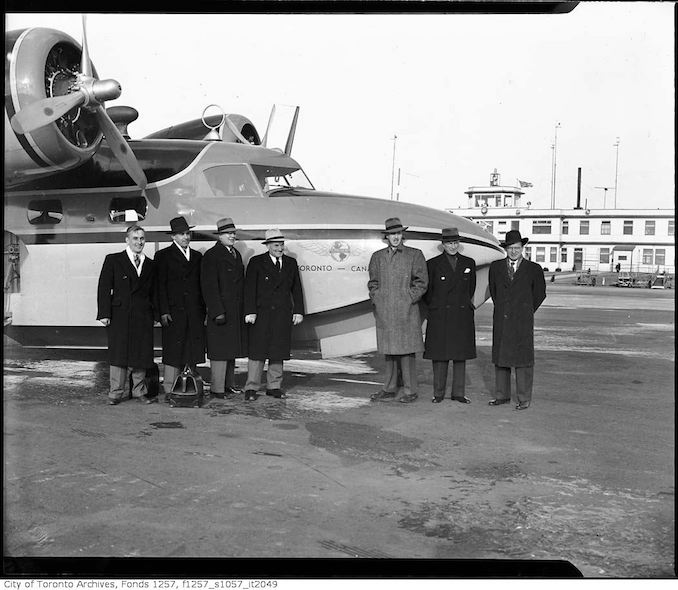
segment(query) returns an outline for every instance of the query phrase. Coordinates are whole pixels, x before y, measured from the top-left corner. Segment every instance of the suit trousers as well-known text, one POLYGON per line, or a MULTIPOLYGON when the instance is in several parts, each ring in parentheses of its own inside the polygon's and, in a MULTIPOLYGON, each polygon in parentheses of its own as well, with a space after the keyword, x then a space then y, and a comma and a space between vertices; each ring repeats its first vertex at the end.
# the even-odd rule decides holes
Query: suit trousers
MULTIPOLYGON (((530 402, 532 398, 533 380, 534 366, 527 366, 525 367, 515 367, 516 385, 516 394, 518 402, 530 402)), ((495 365, 495 369, 496 399, 510 399, 511 395, 511 367, 502 367, 495 365)))
POLYGON ((224 393, 226 387, 232 388, 235 387, 235 359, 230 359, 228 360, 220 361, 210 360, 211 372, 211 385, 210 389, 211 393, 224 393))
POLYGON ((418 389, 418 382, 416 366, 416 353, 401 355, 385 355, 385 368, 384 391, 395 394, 398 390, 398 365, 401 369, 403 384, 403 390, 402 395, 416 394, 418 389))
MULTIPOLYGON (((436 361, 438 360, 432 360, 433 370, 433 379, 434 397, 444 398, 445 396, 449 364, 449 360, 436 361)), ((451 394, 452 398, 465 396, 465 360, 453 360, 453 367, 452 390, 451 394)))
MULTIPOLYGON (((261 387, 262 375, 265 361, 259 360, 248 359, 248 371, 247 382, 245 386, 245 391, 253 390, 258 391, 261 387)), ((277 360, 269 359, 268 362, 266 389, 269 391, 273 389, 281 389, 283 376, 283 360, 277 360)))
POLYGON ((109 399, 118 400, 128 397, 130 393, 129 386, 129 378, 131 373, 132 379, 132 397, 137 398, 144 397, 147 393, 147 389, 145 380, 146 374, 146 368, 121 367, 112 365, 110 367, 110 384, 109 399))

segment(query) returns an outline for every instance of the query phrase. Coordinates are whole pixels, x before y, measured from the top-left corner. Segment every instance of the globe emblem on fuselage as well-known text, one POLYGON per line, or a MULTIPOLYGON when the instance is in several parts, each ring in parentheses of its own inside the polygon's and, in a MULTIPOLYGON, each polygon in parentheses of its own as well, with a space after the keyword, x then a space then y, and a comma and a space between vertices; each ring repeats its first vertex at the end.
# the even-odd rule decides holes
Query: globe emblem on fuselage
POLYGON ((350 255, 350 248, 349 244, 343 241, 335 241, 330 248, 329 252, 332 258, 338 262, 342 262, 346 260, 350 255))

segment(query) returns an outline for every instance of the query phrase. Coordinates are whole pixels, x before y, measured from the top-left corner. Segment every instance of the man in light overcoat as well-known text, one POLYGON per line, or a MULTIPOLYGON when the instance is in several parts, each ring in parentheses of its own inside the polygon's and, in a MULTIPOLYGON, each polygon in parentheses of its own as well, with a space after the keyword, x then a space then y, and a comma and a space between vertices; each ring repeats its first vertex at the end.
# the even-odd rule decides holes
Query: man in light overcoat
POLYGON ((279 229, 266 230, 264 243, 267 247, 267 252, 251 258, 246 271, 244 301, 245 322, 249 324, 248 333, 248 375, 245 387, 245 401, 256 401, 261 383, 265 361, 268 360, 266 395, 276 398, 286 398, 287 394, 282 390, 283 368, 283 361, 290 359, 292 328, 303 321, 304 307, 302 287, 297 263, 295 259, 284 254, 284 237, 279 229))
POLYGON ((374 307, 378 351, 385 355, 385 376, 383 389, 371 396, 372 402, 394 398, 403 403, 413 402, 417 397, 418 384, 416 366, 416 353, 423 351, 422 320, 418 303, 427 290, 428 276, 425 258, 419 249, 408 247, 403 244, 403 234, 406 229, 398 218, 388 218, 383 233, 388 243, 387 247, 373 253, 369 263, 369 278, 368 285, 369 295, 374 307), (403 388, 398 396, 398 365, 402 370, 403 388))
POLYGON ((155 273, 154 262, 143 253, 145 242, 145 230, 137 225, 128 227, 125 239, 127 246, 123 252, 106 255, 98 281, 97 296, 97 319, 107 328, 108 352, 110 367, 109 405, 118 405, 129 392, 128 386, 130 375, 132 379, 131 396, 145 403, 157 402, 157 398, 147 396, 146 370, 154 368, 153 339, 154 320, 159 319, 155 305, 155 273))
POLYGON ((200 276, 202 253, 189 247, 191 239, 191 228, 184 217, 178 217, 170 220, 171 245, 158 251, 154 259, 156 266, 158 304, 162 329, 165 401, 169 401, 169 397, 176 379, 184 366, 188 365, 193 371, 197 365, 205 362, 205 340, 204 333, 205 307, 201 291, 200 276))
POLYGON ((541 267, 522 256, 524 245, 528 242, 528 238, 522 238, 519 230, 510 230, 506 235, 506 239, 501 245, 507 250, 508 258, 492 262, 489 271, 489 291, 494 305, 493 324, 492 360, 495 365, 495 398, 489 401, 489 405, 496 406, 511 402, 511 368, 515 369, 517 400, 516 410, 524 410, 530 407, 532 396, 534 361, 534 314, 547 296, 543 271, 541 267))
POLYGON ((231 217, 218 220, 216 234, 218 239, 215 245, 204 253, 202 264, 201 281, 203 294, 207 307, 207 349, 211 367, 211 395, 217 398, 243 393, 235 384, 235 359, 246 356, 246 326, 244 320, 243 300, 244 282, 244 266, 241 254, 235 247, 236 235, 236 227, 231 217))
POLYGON ((465 393, 465 368, 466 360, 476 358, 475 334, 473 297, 476 285, 476 265, 472 258, 460 254, 460 236, 457 228, 444 228, 441 235, 443 253, 427 262, 429 285, 424 298, 428 310, 424 358, 432 360, 434 387, 432 403, 441 403, 445 396, 449 361, 453 360, 453 375, 451 399, 465 404, 472 403, 465 393))

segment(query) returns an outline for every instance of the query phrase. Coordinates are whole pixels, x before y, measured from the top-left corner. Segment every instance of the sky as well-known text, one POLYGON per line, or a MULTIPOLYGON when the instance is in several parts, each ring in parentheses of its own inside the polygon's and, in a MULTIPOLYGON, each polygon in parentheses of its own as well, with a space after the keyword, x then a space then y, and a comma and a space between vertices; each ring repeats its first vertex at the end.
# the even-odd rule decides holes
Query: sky
MULTIPOLYGON (((518 179, 532 183, 524 198, 533 208, 550 207, 554 147, 556 142, 556 208, 572 208, 576 205, 577 169, 582 167, 582 205, 602 209, 605 191, 596 187, 610 187, 604 205, 612 207, 617 176, 617 208, 674 208, 674 3, 668 2, 581 2, 570 14, 548 15, 438 14, 343 15, 335 14, 91 14, 86 18, 89 53, 100 77, 117 79, 122 85, 122 97, 105 105, 131 105, 139 111, 139 119, 128 127, 131 137, 138 138, 173 124, 200 117, 208 103, 250 118, 263 137, 273 103, 301 106, 293 153, 317 189, 410 202, 441 209, 468 206, 467 187, 487 185, 495 167, 503 185, 516 185, 518 179)), ((81 18, 77 13, 45 14, 6 14, 7 30, 36 26, 60 29, 81 42, 81 18)))

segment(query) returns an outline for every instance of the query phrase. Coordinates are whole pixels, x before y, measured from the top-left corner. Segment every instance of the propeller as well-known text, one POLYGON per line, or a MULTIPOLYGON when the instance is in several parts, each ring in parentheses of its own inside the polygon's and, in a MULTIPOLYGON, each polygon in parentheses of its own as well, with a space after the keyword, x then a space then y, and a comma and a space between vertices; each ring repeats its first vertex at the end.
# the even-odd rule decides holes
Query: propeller
POLYGON ((147 180, 145 174, 134 154, 121 134, 106 112, 103 105, 105 101, 117 99, 121 94, 121 85, 116 81, 111 79, 99 80, 93 77, 93 70, 89 56, 86 34, 86 18, 83 14, 82 21, 83 25, 81 67, 72 91, 65 95, 48 97, 30 104, 18 111, 11 119, 11 125, 16 133, 25 134, 54 122, 76 107, 83 107, 94 113, 108 144, 116 157, 129 175, 142 190, 147 186, 147 180))

